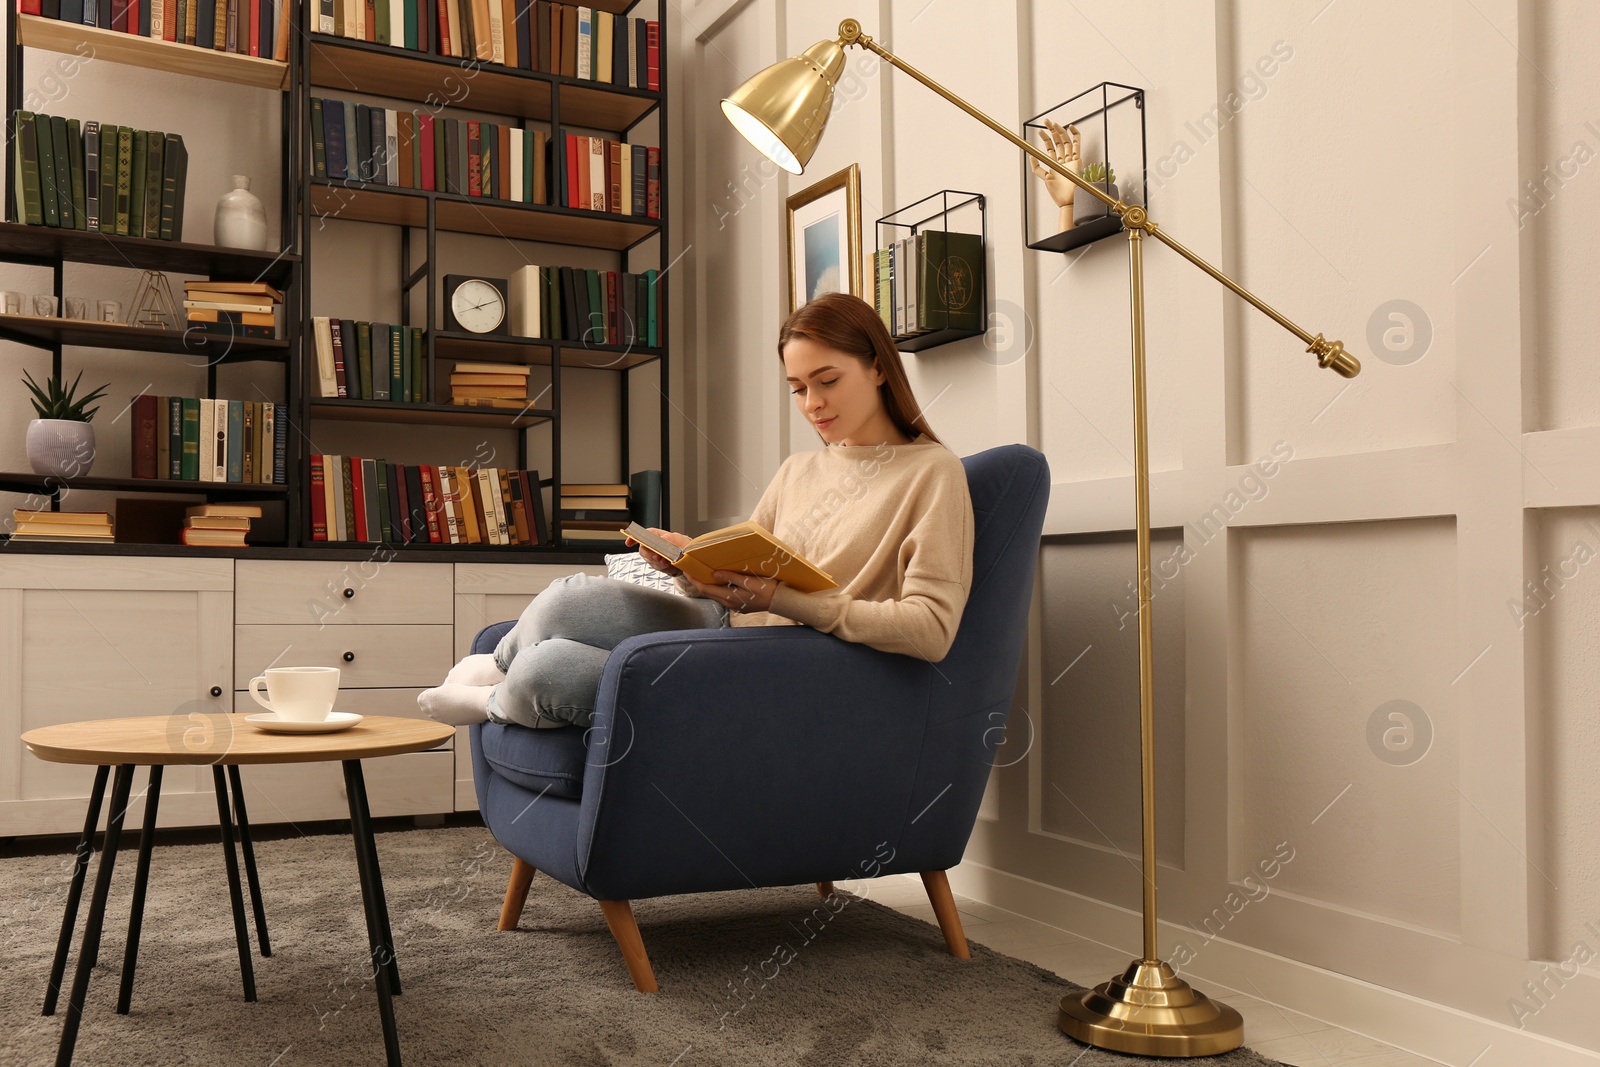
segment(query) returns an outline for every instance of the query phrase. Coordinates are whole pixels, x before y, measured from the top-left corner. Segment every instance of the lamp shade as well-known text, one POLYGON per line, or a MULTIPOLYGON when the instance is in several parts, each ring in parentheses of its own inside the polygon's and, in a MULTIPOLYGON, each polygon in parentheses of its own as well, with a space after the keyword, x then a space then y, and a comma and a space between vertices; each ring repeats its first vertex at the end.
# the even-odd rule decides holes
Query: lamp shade
POLYGON ((780 61, 754 75, 720 103, 730 123, 762 153, 793 175, 801 173, 813 154, 830 117, 834 86, 844 66, 844 50, 838 42, 824 39, 797 56, 780 61))

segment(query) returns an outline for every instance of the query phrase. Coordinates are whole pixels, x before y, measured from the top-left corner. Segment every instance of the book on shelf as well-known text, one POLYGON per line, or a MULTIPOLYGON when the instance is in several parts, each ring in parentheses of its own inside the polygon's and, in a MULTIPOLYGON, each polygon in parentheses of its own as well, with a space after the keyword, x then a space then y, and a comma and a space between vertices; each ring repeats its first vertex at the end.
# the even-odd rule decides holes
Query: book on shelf
POLYGON ((517 269, 508 281, 510 328, 513 335, 538 339, 579 341, 593 344, 659 347, 660 330, 659 317, 660 296, 659 273, 653 269, 639 273, 529 264, 517 269))
POLYGON ((286 471, 287 405, 266 401, 216 399, 140 394, 133 399, 131 426, 132 477, 253 484, 284 484, 286 471))
POLYGON ((290 43, 290 16, 292 5, 286 0, 171 0, 19 0, 19 12, 79 25, 84 25, 141 37, 286 62, 290 43))
POLYGON ((58 512, 23 509, 13 510, 13 524, 9 534, 13 541, 110 542, 114 540, 111 514, 103 512, 58 512))
POLYGON ((442 465, 393 464, 378 458, 313 453, 307 501, 313 542, 424 543, 450 545, 484 544, 528 547, 551 542, 536 471, 442 465))
POLYGON ((907 337, 940 329, 981 330, 982 293, 985 282, 984 252, 981 235, 936 229, 927 229, 874 252, 874 306, 894 337, 907 337))
POLYGON ((808 561, 759 523, 747 521, 700 535, 681 548, 633 521, 622 529, 625 534, 671 561, 687 574, 703 583, 715 584, 714 570, 720 570, 774 578, 803 592, 813 592, 836 588, 838 583, 825 572, 808 561))
POLYGON ((312 335, 317 372, 318 397, 418 403, 427 403, 425 335, 421 327, 314 315, 312 335))
POLYGON ((13 116, 13 165, 16 173, 14 215, 25 224, 167 240, 182 240, 181 213, 187 174, 187 154, 179 135, 17 110, 13 116))

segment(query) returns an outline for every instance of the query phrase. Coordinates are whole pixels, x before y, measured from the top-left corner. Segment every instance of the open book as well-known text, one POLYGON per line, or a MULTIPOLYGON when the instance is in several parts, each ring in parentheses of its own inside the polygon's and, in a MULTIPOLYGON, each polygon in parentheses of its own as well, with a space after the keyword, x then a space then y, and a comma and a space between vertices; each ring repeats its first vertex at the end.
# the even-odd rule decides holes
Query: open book
POLYGON ((776 579, 803 592, 815 592, 839 587, 838 583, 826 573, 800 556, 759 523, 748 521, 703 534, 681 548, 636 523, 630 523, 622 532, 671 561, 687 574, 705 584, 716 584, 713 570, 722 570, 776 579))

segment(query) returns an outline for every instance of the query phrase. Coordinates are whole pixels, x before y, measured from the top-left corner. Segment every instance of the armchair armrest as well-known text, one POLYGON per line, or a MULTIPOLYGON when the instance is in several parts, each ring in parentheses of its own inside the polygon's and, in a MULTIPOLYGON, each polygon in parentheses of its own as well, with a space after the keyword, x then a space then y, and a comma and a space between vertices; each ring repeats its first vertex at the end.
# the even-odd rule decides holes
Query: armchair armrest
POLYGON ((863 876, 882 843, 897 841, 908 818, 936 672, 927 661, 880 651, 804 627, 773 626, 660 632, 629 638, 615 646, 602 677, 591 735, 576 845, 587 888, 604 900, 863 876))

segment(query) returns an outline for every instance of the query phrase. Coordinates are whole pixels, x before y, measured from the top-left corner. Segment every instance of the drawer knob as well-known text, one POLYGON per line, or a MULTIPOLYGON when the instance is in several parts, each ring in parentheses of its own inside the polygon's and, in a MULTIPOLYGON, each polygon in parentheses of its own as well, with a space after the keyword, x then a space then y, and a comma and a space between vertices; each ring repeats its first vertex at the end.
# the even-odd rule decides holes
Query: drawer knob
POLYGON ((346 587, 343 591, 344 598, 351 599, 355 596, 355 590, 351 587, 346 587))
POLYGON ((353 651, 347 651, 343 653, 343 660, 347 663, 353 662, 355 655, 353 651))
POLYGON ((222 687, 213 685, 210 690, 210 695, 215 698, 221 696, 223 692, 222 687))

